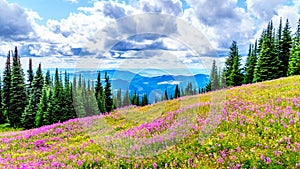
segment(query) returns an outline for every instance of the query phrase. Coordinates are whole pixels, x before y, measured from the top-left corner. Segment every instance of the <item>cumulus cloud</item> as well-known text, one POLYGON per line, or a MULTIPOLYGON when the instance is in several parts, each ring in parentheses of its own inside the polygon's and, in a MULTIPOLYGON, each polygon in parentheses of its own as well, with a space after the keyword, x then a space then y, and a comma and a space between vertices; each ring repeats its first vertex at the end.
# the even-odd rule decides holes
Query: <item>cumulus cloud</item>
POLYGON ((277 10, 287 1, 285 0, 274 0, 270 1, 260 0, 246 0, 247 6, 249 13, 253 15, 259 19, 262 19, 268 21, 275 15, 278 15, 278 11, 277 10))
POLYGON ((28 35, 34 31, 32 24, 29 17, 24 8, 21 7, 17 4, 8 4, 6 0, 0 0, 0 38, 7 40, 11 40, 18 41, 28 39, 28 35))

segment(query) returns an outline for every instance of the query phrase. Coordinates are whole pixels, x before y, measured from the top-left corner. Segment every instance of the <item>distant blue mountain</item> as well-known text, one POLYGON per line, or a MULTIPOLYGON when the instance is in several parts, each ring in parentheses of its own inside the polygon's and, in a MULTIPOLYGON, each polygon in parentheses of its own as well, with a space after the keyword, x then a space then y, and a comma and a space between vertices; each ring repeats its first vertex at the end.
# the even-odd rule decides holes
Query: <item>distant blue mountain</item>
MULTIPOLYGON (((174 95, 174 91, 177 83, 180 88, 184 90, 189 82, 192 82, 193 88, 205 87, 208 82, 210 76, 202 74, 197 74, 193 76, 177 75, 165 75, 150 77, 146 76, 142 76, 129 71, 113 70, 106 70, 101 72, 101 78, 103 82, 105 71, 110 78, 112 85, 112 89, 114 93, 121 88, 123 95, 128 88, 132 95, 135 91, 141 95, 147 93, 151 102, 154 102, 155 98, 159 98, 163 95, 165 90, 167 89, 170 98, 170 94, 174 95)), ((92 80, 96 81, 97 75, 97 71, 79 71, 75 73, 78 76, 80 74, 87 80, 92 80)), ((74 75, 74 73, 70 73, 71 79, 74 75)))

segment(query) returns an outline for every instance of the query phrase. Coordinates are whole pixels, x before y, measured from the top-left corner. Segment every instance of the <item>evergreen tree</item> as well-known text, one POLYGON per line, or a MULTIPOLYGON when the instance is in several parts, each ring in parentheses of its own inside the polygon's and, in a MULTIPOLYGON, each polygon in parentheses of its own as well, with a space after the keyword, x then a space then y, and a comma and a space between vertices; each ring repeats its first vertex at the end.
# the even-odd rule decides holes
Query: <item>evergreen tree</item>
POLYGON ((1 94, 2 100, 2 109, 4 116, 5 119, 7 120, 10 113, 11 112, 9 112, 12 106, 10 102, 10 98, 11 84, 11 71, 10 52, 8 52, 7 59, 4 72, 3 73, 3 83, 2 96, 1 94))
POLYGON ((122 92, 120 88, 117 92, 115 99, 115 100, 114 104, 115 102, 115 107, 118 108, 122 107, 122 95, 121 97, 122 93, 121 95, 122 92))
POLYGON ((52 102, 51 107, 53 115, 53 121, 54 123, 60 121, 62 121, 63 117, 62 116, 61 106, 62 100, 62 88, 60 78, 58 71, 58 68, 56 68, 54 82, 54 89, 52 97, 52 102))
POLYGON ((146 93, 145 93, 142 98, 142 106, 145 106, 149 104, 148 97, 146 93))
POLYGON ((1 124, 5 123, 5 118, 2 107, 2 86, 1 75, 0 77, 0 124, 1 124))
POLYGON ((243 82, 243 73, 242 75, 241 70, 240 66, 241 66, 240 60, 240 56, 238 54, 234 59, 234 63, 232 68, 231 73, 229 77, 229 81, 228 84, 233 86, 237 86, 242 84, 243 82))
POLYGON ((165 91, 164 100, 169 100, 167 90, 166 88, 165 91))
POLYGON ((24 111, 26 106, 27 106, 28 101, 27 94, 26 86, 24 80, 24 73, 21 67, 20 60, 18 53, 17 47, 15 47, 15 51, 13 59, 12 72, 11 86, 10 95, 10 104, 14 106, 9 110, 8 118, 11 126, 14 127, 21 127, 21 116, 24 111))
POLYGON ((252 83, 252 82, 254 78, 254 73, 257 61, 257 57, 256 53, 257 49, 257 43, 256 41, 253 49, 253 45, 249 45, 249 51, 245 67, 246 72, 244 78, 244 83, 247 84, 252 83))
POLYGON ((209 90, 214 90, 219 89, 220 83, 218 72, 218 69, 216 65, 216 61, 214 59, 213 61, 212 67, 211 71, 209 83, 211 83, 207 86, 211 89, 209 90))
POLYGON ((109 80, 109 75, 108 77, 107 72, 105 72, 105 82, 106 84, 104 92, 105 94, 105 103, 106 103, 105 105, 107 112, 111 112, 112 111, 112 107, 113 103, 111 89, 111 84, 109 80))
POLYGON ((292 45, 292 41, 290 28, 288 18, 286 21, 286 24, 283 31, 281 43, 280 48, 280 58, 279 58, 281 62, 282 72, 282 76, 287 76, 288 67, 289 63, 290 52, 292 45))
POLYGON ((280 69, 281 65, 281 63, 276 52, 275 46, 274 33, 271 29, 273 29, 272 22, 270 22, 267 29, 265 35, 264 33, 263 38, 260 53, 259 51, 259 56, 255 70, 254 78, 253 82, 260 82, 262 81, 275 79, 281 77, 282 73, 282 69, 280 69))
POLYGON ((300 75, 300 39, 297 39, 295 36, 292 47, 290 54, 288 70, 288 74, 289 76, 296 75, 300 75))
POLYGON ((130 98, 128 89, 127 88, 123 101, 123 106, 128 106, 132 103, 130 103, 130 98))
POLYGON ((50 76, 50 72, 51 71, 47 70, 45 78, 45 82, 44 80, 45 84, 45 85, 50 86, 48 87, 52 86, 51 77, 50 76))
POLYGON ((47 113, 48 107, 48 93, 49 87, 45 86, 44 85, 42 92, 42 97, 41 95, 40 103, 38 105, 38 109, 35 120, 35 126, 38 127, 42 127, 40 126, 51 124, 48 120, 49 119, 44 119, 44 117, 46 118, 50 118, 49 115, 48 111, 47 113))
POLYGON ((231 85, 229 84, 233 82, 230 81, 230 75, 232 71, 234 62, 234 59, 237 55, 238 57, 238 49, 237 42, 235 41, 233 41, 230 47, 230 51, 228 55, 228 57, 225 62, 225 66, 223 71, 223 75, 227 85, 231 85))
POLYGON ((180 93, 179 86, 178 83, 175 88, 174 98, 179 98, 180 97, 180 93))
POLYGON ((28 95, 30 95, 30 91, 32 86, 33 78, 34 80, 34 75, 32 67, 32 60, 30 57, 29 62, 29 68, 27 72, 28 74, 28 85, 27 92, 28 90, 28 95))
POLYGON ((29 103, 25 109, 25 111, 23 112, 21 121, 24 128, 29 129, 35 127, 35 122, 36 116, 38 109, 38 104, 40 103, 40 99, 42 95, 42 91, 44 83, 44 78, 42 73, 41 64, 39 64, 39 66, 34 77, 31 88, 29 103))

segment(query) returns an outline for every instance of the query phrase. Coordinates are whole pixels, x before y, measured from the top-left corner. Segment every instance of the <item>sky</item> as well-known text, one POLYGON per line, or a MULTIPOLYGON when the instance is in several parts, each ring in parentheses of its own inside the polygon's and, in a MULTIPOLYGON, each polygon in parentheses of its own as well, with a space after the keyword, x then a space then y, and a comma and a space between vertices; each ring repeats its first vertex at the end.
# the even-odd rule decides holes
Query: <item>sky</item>
POLYGON ((38 63, 42 63, 43 68, 78 68, 119 69, 135 69, 139 70, 148 69, 170 69, 175 68, 191 70, 199 69, 200 73, 207 72, 211 66, 212 60, 216 60, 219 65, 223 63, 233 40, 237 41, 241 55, 246 57, 249 43, 254 43, 268 23, 272 19, 276 28, 281 16, 284 22, 288 18, 293 32, 295 31, 300 14, 300 0, 274 0, 270 1, 262 0, 144 0, 46 0, 0 0, 0 66, 3 70, 8 51, 18 47, 22 65, 27 68, 29 57, 33 58, 33 66, 37 67, 38 63))

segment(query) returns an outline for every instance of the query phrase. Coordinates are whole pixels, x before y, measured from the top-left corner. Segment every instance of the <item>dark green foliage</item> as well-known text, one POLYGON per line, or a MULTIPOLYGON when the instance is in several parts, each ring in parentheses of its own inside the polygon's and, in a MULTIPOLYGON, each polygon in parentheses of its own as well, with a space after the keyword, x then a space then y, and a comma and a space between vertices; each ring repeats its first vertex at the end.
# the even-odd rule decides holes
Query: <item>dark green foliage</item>
POLYGON ((141 106, 145 106, 149 104, 148 97, 146 93, 145 93, 142 98, 142 102, 141 106))
POLYGON ((42 95, 42 91, 44 83, 44 78, 42 73, 41 64, 39 64, 39 66, 34 77, 31 87, 30 94, 30 98, 29 103, 25 109, 25 111, 23 112, 21 121, 24 128, 29 129, 35 127, 35 122, 36 116, 38 109, 38 104, 40 103, 40 99, 42 95))
POLYGON ((178 83, 175 88, 174 97, 175 98, 179 98, 180 96, 180 92, 178 83))
POLYGON ((294 38, 294 40, 290 54, 289 62, 288 73, 289 76, 296 75, 300 75, 300 39, 294 38), (298 43, 297 41, 298 39, 298 43))
POLYGON ((227 85, 230 85, 231 81, 230 80, 230 75, 232 71, 234 62, 234 59, 237 55, 238 57, 238 51, 237 42, 235 41, 233 41, 230 47, 230 51, 228 55, 228 58, 226 59, 225 66, 223 71, 223 75, 226 81, 227 85))
POLYGON ((112 107, 113 103, 111 89, 111 84, 109 80, 109 75, 108 77, 107 72, 105 72, 105 82, 106 84, 104 89, 106 90, 104 90, 105 96, 105 107, 107 111, 107 112, 111 112, 112 111, 112 107))
POLYGON ((272 22, 270 22, 268 26, 268 29, 264 32, 267 32, 263 35, 261 49, 259 55, 259 56, 255 70, 255 73, 253 81, 255 82, 259 82, 267 80, 270 80, 278 78, 282 76, 281 61, 280 61, 276 52, 275 43, 274 32, 272 31, 273 29, 272 22))
POLYGON ((164 101, 165 100, 169 100, 168 95, 167 89, 165 89, 164 101))
POLYGON ((282 72, 282 77, 287 76, 289 62, 290 52, 292 45, 292 41, 290 28, 288 19, 286 20, 286 24, 283 30, 281 42, 280 40, 279 57, 279 58, 281 62, 282 72))
POLYGON ((26 106, 27 106, 28 102, 26 87, 24 80, 24 75, 23 71, 21 67, 20 60, 18 53, 17 47, 15 47, 15 52, 13 57, 12 74, 10 94, 10 104, 12 105, 8 113, 8 117, 10 125, 13 127, 21 127, 21 116, 24 111, 26 106))
POLYGON ((27 82, 28 80, 28 85, 27 90, 29 95, 30 95, 30 91, 32 86, 33 78, 34 80, 34 75, 32 67, 32 60, 30 57, 29 62, 29 69, 27 71, 28 75, 28 79, 27 82))
POLYGON ((50 71, 48 70, 46 73, 45 79, 44 83, 45 81, 45 85, 50 86, 48 87, 52 86, 52 83, 50 75, 50 71))
POLYGON ((42 93, 41 100, 40 98, 40 103, 38 105, 38 109, 35 120, 35 126, 38 127, 45 125, 47 125, 52 124, 48 121, 50 117, 50 116, 48 112, 46 111, 48 111, 49 93, 50 87, 45 85, 43 88, 42 93))
POLYGON ((257 42, 256 40, 254 47, 252 46, 254 45, 249 45, 249 51, 245 67, 245 71, 244 82, 246 84, 252 83, 254 78, 254 73, 257 61, 257 42))
POLYGON ((0 124, 6 123, 5 122, 5 117, 3 111, 2 106, 1 102, 2 104, 2 86, 1 75, 0 78, 0 124))
POLYGON ((2 96, 1 94, 2 100, 2 109, 5 119, 8 119, 9 111, 11 108, 10 98, 11 82, 11 71, 10 52, 8 52, 7 59, 4 72, 3 73, 3 83, 2 96))
POLYGON ((118 108, 122 107, 122 93, 121 89, 119 89, 116 94, 116 97, 114 97, 114 105, 117 109, 118 108))
POLYGON ((225 67, 223 71, 223 75, 224 75, 226 81, 226 85, 232 86, 241 85, 243 82, 243 77, 240 60, 241 60, 240 57, 238 49, 237 42, 235 41, 233 41, 231 46, 230 49, 229 55, 225 63, 225 67))

